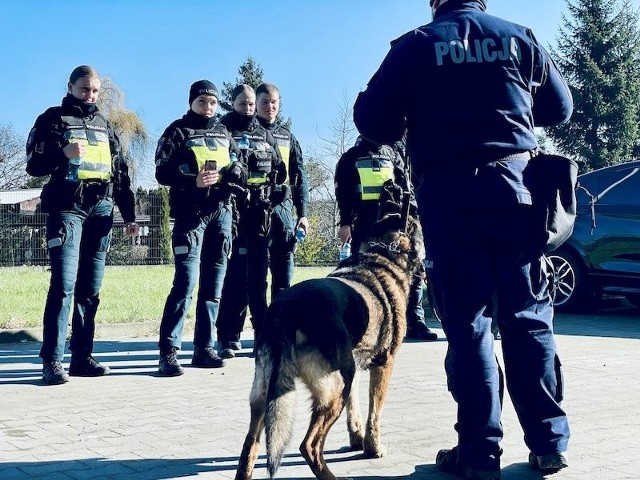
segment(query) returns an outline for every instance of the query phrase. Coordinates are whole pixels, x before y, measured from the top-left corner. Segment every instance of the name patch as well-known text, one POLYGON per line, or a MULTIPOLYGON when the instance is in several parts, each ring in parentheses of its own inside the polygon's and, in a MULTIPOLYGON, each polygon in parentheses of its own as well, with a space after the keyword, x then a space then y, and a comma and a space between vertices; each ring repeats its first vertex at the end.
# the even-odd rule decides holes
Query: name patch
POLYGON ((446 42, 436 42, 434 46, 437 64, 439 67, 447 61, 455 64, 491 62, 513 60, 521 61, 521 54, 518 42, 515 37, 505 37, 498 39, 491 38, 477 39, 457 39, 446 42))

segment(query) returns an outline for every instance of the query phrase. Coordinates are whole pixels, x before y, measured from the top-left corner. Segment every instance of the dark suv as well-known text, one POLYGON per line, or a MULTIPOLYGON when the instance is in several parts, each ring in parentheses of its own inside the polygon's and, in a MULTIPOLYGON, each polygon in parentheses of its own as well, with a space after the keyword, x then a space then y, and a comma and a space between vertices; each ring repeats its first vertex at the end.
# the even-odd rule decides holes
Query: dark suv
POLYGON ((555 305, 560 309, 572 310, 592 308, 603 293, 623 296, 640 308, 640 161, 630 161, 583 174, 578 177, 579 185, 590 193, 580 188, 576 191, 578 203, 577 218, 573 234, 560 248, 549 254, 556 273, 556 290, 555 305))

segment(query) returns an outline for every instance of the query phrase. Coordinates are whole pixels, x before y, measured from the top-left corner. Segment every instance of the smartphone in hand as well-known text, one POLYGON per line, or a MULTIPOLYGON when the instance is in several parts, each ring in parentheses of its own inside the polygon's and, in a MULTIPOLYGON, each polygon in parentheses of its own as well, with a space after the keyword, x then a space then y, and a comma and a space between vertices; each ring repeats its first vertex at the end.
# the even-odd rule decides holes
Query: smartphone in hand
POLYGON ((208 171, 217 171, 217 161, 215 160, 207 160, 205 163, 205 170, 208 171))

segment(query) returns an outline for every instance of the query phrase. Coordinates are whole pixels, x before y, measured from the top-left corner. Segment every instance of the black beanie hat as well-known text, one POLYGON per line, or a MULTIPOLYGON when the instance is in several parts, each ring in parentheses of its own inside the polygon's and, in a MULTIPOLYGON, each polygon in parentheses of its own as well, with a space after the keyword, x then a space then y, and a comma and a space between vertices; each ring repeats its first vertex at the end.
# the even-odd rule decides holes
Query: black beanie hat
POLYGON ((219 93, 217 87, 211 82, 207 80, 199 80, 191 85, 189 95, 189 105, 200 95, 212 95, 219 99, 219 93))

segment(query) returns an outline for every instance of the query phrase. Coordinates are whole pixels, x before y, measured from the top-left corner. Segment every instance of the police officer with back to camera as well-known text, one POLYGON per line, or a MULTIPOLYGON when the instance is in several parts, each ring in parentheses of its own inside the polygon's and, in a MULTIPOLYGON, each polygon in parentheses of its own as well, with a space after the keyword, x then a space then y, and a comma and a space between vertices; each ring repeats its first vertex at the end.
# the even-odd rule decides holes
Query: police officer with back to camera
POLYGON ((48 213, 46 236, 51 265, 51 278, 43 317, 43 341, 40 355, 43 361, 43 381, 48 384, 61 384, 68 381, 68 376, 102 376, 110 373, 110 368, 101 364, 92 357, 96 316, 108 249, 112 233, 114 202, 118 206, 126 225, 126 234, 137 235, 134 194, 131 189, 127 163, 122 153, 118 139, 109 123, 96 106, 101 84, 98 73, 90 66, 83 65, 74 69, 69 78, 68 91, 60 106, 50 108, 38 117, 27 141, 27 172, 33 176, 51 176, 41 193, 42 211, 48 213), (62 364, 65 342, 73 298, 72 330, 69 348, 72 353, 68 375, 62 364))
POLYGON ((280 200, 272 206, 272 220, 269 247, 269 263, 271 274, 271 298, 274 298, 277 293, 291 285, 294 269, 294 256, 296 245, 296 235, 300 234, 305 237, 309 229, 309 223, 307 217, 309 197, 308 179, 301 148, 297 140, 288 127, 278 120, 278 116, 280 109, 280 91, 273 83, 263 83, 256 88, 257 118, 261 125, 273 135, 288 174, 280 200), (294 205, 298 220, 294 220, 294 205))
MULTIPOLYGON (((401 188, 403 192, 411 192, 412 213, 416 214, 416 205, 412 187, 408 181, 407 166, 401 153, 402 143, 392 146, 375 144, 359 136, 354 146, 345 152, 337 163, 334 177, 335 191, 339 214, 339 224, 338 237, 343 244, 350 242, 353 255, 357 256, 361 245, 367 238, 369 228, 380 218, 380 197, 383 187, 389 182, 401 188)), ((422 279, 415 275, 410 293, 407 311, 407 337, 420 340, 432 341, 437 339, 437 334, 429 329, 425 322, 422 304, 422 279)))
POLYGON ((237 234, 224 287, 218 324, 219 353, 224 358, 232 358, 241 347, 240 338, 248 307, 251 313, 251 322, 257 337, 267 308, 268 247, 271 233, 272 208, 282 200, 284 191, 283 184, 287 176, 286 166, 280 156, 275 139, 257 120, 255 114, 255 92, 251 86, 242 83, 231 92, 233 110, 222 117, 221 122, 228 128, 243 154, 248 172, 247 188, 248 192, 247 200, 241 208, 237 234))
POLYGON ((225 365, 215 350, 215 329, 228 262, 232 247, 232 229, 236 195, 242 195, 247 173, 242 161, 242 153, 225 127, 215 117, 219 95, 216 86, 208 80, 200 80, 191 85, 189 95, 190 109, 185 115, 168 126, 158 143, 156 154, 156 177, 159 183, 170 186, 170 203, 171 215, 175 220, 172 236, 175 270, 173 285, 166 301, 160 328, 159 346, 160 350, 159 373, 168 376, 183 375, 183 370, 177 358, 177 352, 181 347, 184 322, 198 278, 199 286, 197 298, 192 365, 201 368, 217 368, 225 365))
POLYGON ((495 292, 497 321, 501 332, 507 386, 523 430, 531 465, 548 473, 567 467, 568 419, 561 406, 563 384, 553 331, 553 305, 549 290, 550 271, 544 258, 530 240, 535 237, 531 196, 523 181, 523 172, 537 147, 534 126, 552 126, 568 120, 574 105, 566 83, 548 54, 529 29, 487 14, 485 0, 430 0, 434 20, 394 41, 388 54, 354 105, 354 120, 362 136, 383 144, 398 141, 407 127, 407 143, 412 162, 418 204, 428 252, 426 265, 449 345, 445 365, 450 390, 457 405, 458 444, 452 449, 439 451, 436 462, 440 469, 467 479, 500 479, 502 374, 495 357, 491 331, 492 299, 495 292))

